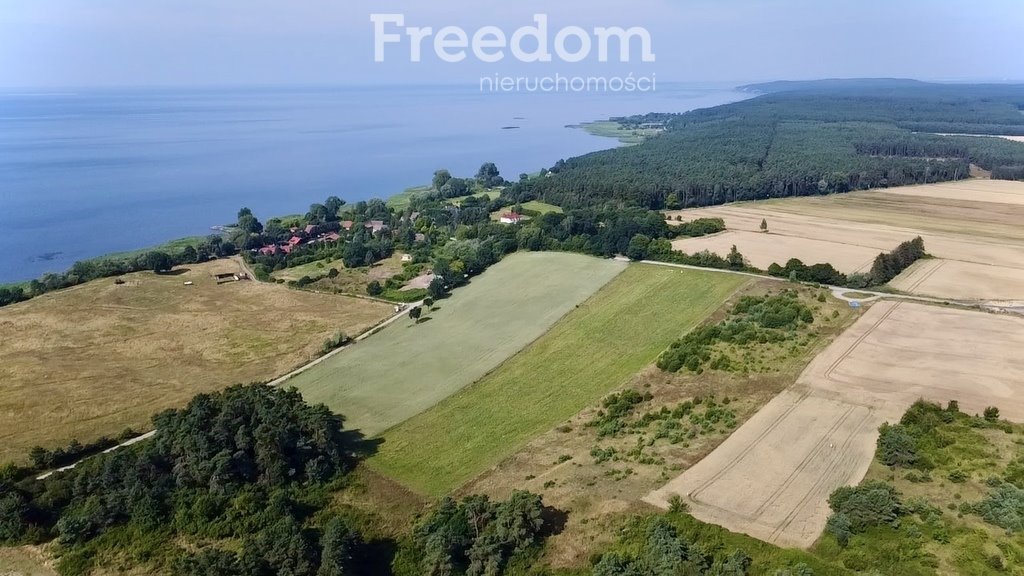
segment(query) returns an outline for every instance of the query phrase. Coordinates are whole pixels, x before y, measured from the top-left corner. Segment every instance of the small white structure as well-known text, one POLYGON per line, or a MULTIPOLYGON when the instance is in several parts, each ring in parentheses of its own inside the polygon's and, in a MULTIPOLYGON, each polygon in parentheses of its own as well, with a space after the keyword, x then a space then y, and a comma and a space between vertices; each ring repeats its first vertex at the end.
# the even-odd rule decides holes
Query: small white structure
POLYGON ((513 212, 508 212, 501 215, 500 220, 501 224, 516 224, 520 223, 523 219, 523 215, 513 212))
POLYGON ((410 254, 403 254, 401 258, 402 263, 403 262, 411 262, 413 258, 410 254))

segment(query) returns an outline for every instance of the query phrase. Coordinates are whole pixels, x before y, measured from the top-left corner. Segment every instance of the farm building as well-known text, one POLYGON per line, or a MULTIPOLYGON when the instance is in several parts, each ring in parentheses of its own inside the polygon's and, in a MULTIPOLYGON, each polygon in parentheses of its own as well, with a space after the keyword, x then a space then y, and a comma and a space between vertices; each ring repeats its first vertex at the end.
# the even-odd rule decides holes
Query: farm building
POLYGON ((501 215, 500 220, 501 224, 516 224, 520 223, 523 219, 523 215, 513 212, 509 212, 501 215))

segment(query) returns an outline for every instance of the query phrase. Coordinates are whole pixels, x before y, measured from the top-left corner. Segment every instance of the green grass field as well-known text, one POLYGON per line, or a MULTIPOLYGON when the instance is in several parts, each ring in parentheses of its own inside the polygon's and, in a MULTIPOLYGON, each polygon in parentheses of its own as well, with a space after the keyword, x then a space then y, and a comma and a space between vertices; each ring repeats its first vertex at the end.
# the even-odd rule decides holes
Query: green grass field
POLYGON ((473 197, 490 200, 497 199, 501 193, 501 189, 491 189, 485 191, 472 194, 467 196, 452 198, 448 201, 456 206, 460 206, 467 198, 473 197))
POLYGON ((271 277, 275 279, 280 279, 288 281, 296 281, 305 276, 315 280, 328 274, 331 268, 341 270, 345 269, 343 260, 339 259, 331 261, 321 260, 290 268, 275 271, 271 273, 271 277))
POLYGON ((623 270, 624 263, 565 253, 519 253, 506 258, 447 299, 436 303, 436 310, 423 312, 426 319, 417 324, 405 318, 349 349, 290 380, 287 384, 297 387, 308 402, 321 402, 346 417, 346 428, 360 428, 364 434, 374 435, 419 413, 480 378, 535 339, 623 270))
POLYGON ((524 203, 521 205, 524 210, 534 211, 543 215, 550 212, 563 213, 563 209, 558 206, 534 200, 524 203))
POLYGON ((434 497, 453 490, 521 448, 531 438, 564 421, 621 384, 657 357, 673 340, 706 318, 747 280, 737 276, 635 264, 557 324, 548 333, 478 383, 459 392, 437 406, 387 432, 378 454, 369 461, 374 468, 415 490, 434 497))
POLYGON ((428 184, 423 186, 417 186, 408 188, 402 192, 389 197, 386 201, 387 205, 397 211, 402 211, 407 208, 414 196, 418 194, 424 194, 432 190, 428 184))

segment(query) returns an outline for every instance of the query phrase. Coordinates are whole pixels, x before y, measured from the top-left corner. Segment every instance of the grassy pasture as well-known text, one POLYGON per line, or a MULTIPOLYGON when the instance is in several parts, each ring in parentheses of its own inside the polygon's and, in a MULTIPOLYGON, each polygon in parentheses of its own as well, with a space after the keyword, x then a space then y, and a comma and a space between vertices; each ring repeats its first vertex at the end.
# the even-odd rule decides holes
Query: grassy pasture
POLYGON ((439 495, 455 489, 518 450, 533 437, 572 416, 624 382, 654 359, 671 341, 703 320, 747 280, 736 276, 634 264, 603 289, 565 317, 546 334, 481 381, 386 433, 378 454, 370 462, 377 470, 424 494, 439 495))
POLYGON ((521 205, 524 210, 534 211, 543 215, 550 212, 560 213, 564 212, 562 208, 558 206, 534 200, 524 203, 521 205))
POLYGON ((355 335, 391 314, 391 306, 360 299, 315 294, 252 281, 217 285, 212 272, 239 272, 238 262, 223 260, 192 266, 180 274, 162 275, 144 272, 124 276, 125 284, 117 285, 112 278, 98 280, 0 309, 0 423, 0 462, 21 459, 34 444, 52 448, 76 438, 82 442, 121 432, 126 427, 146 429, 154 412, 185 404, 194 394, 216 390, 235 383, 268 380, 316 357, 325 338, 339 330, 355 335))
POLYGON ((367 340, 290 380, 287 384, 297 387, 309 402, 322 402, 346 417, 348 428, 358 428, 368 435, 376 434, 430 407, 465 386, 477 380, 545 332, 554 323, 623 270, 624 263, 565 253, 521 253, 508 257, 449 298, 436 304, 417 325, 407 318, 397 322, 367 340))

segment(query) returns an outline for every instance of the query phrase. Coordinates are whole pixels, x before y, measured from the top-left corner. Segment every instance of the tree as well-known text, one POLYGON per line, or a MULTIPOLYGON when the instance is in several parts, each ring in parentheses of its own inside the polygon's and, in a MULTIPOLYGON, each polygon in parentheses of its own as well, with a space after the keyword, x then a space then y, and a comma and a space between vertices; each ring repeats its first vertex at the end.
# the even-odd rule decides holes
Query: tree
POLYGON ((22 537, 27 527, 25 517, 28 512, 28 506, 23 496, 19 493, 5 489, 0 480, 0 542, 12 542, 22 537))
POLYGON ((408 313, 408 317, 413 320, 417 321, 421 318, 422 311, 421 307, 417 306, 410 309, 408 313))
POLYGON ((146 254, 145 259, 145 263, 146 267, 159 274, 169 271, 174 265, 172 258, 167 253, 160 251, 153 251, 146 254))
POLYGON ((731 268, 736 269, 742 269, 744 266, 744 258, 738 250, 736 245, 732 245, 729 255, 727 256, 727 260, 731 268))
POLYGON ((426 297, 423 301, 424 306, 429 307, 427 308, 432 307, 435 302, 433 298, 431 297, 426 297))
POLYGON ((373 296, 378 296, 383 293, 383 289, 379 281, 375 280, 369 282, 366 289, 368 295, 373 296))
POLYGON ((247 234, 259 234, 264 230, 262 225, 251 212, 240 214, 237 224, 238 228, 247 234))
MULTIPOLYGON (((329 221, 331 214, 326 205, 315 203, 310 206, 309 211, 306 216, 306 220, 311 223, 323 223, 329 221)), ((336 219, 336 213, 334 215, 336 219)))
POLYGON ((767 219, 762 219, 762 221, 760 224, 760 230, 763 232, 768 232, 768 224, 766 220, 767 219))
POLYGON ((434 172, 432 183, 433 190, 439 191, 453 178, 448 169, 441 169, 434 172))
POLYGON ((180 258, 181 262, 186 263, 194 263, 198 262, 198 256, 197 249, 190 245, 184 248, 180 258))
POLYGON ((491 162, 487 162, 481 166, 476 175, 476 179, 479 184, 485 187, 491 187, 500 186, 504 182, 500 175, 499 171, 495 164, 491 162))
POLYGON ((447 293, 444 280, 439 276, 435 276, 428 286, 428 292, 435 300, 443 298, 447 293))
POLYGON ((326 218, 327 221, 337 221, 340 209, 345 205, 345 201, 336 196, 331 196, 326 199, 324 204, 327 213, 326 218))
POLYGON ((321 563, 316 576, 344 576, 353 574, 356 563, 355 556, 362 542, 360 534, 349 526, 342 518, 333 518, 327 525, 321 541, 322 545, 321 563))

